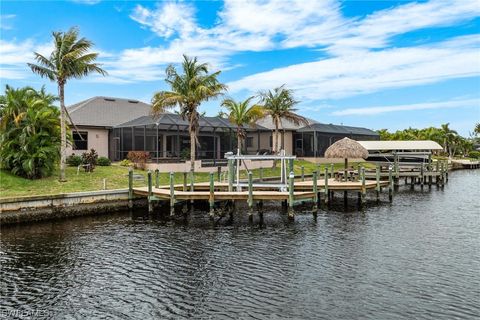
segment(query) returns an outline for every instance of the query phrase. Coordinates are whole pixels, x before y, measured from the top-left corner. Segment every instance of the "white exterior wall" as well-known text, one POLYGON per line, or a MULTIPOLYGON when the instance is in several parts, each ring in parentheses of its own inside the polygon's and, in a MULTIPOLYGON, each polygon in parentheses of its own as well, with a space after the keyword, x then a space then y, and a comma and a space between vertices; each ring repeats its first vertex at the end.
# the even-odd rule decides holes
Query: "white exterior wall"
POLYGON ((99 157, 109 157, 108 148, 108 144, 109 130, 105 129, 94 129, 90 128, 78 127, 79 132, 87 132, 88 136, 87 143, 88 147, 87 150, 73 150, 71 146, 67 146, 67 157, 73 153, 79 155, 93 148, 97 151, 99 157))

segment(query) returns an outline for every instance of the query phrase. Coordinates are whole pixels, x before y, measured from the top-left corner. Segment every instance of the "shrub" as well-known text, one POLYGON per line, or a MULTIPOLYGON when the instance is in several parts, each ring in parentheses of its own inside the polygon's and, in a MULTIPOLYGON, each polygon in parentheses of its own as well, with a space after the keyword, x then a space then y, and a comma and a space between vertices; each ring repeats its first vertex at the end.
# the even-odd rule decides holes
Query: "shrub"
POLYGON ((111 160, 109 158, 105 157, 99 157, 97 161, 97 165, 100 166, 110 166, 111 164, 111 160))
POLYGON ((121 165, 119 166, 129 167, 133 165, 133 164, 130 160, 126 159, 121 160, 119 164, 121 165))
POLYGON ((68 156, 66 160, 66 162, 69 166, 78 167, 81 163, 82 165, 82 160, 81 156, 80 156, 73 154, 69 156, 68 156))
POLYGON ((469 157, 474 158, 480 159, 480 151, 470 151, 469 153, 469 157))
POLYGON ((146 166, 146 163, 149 158, 149 152, 139 151, 129 151, 127 155, 128 159, 133 162, 134 166, 134 168, 144 170, 146 166))
POLYGON ((7 85, 2 107, 0 110, 0 167, 9 171, 13 174, 31 179, 36 179, 51 175, 60 154, 60 132, 59 109, 53 105, 56 97, 48 94, 43 90, 37 91, 29 87, 14 89, 7 85))
POLYGON ((98 156, 97 152, 93 149, 91 149, 90 152, 84 152, 82 155, 82 164, 87 165, 89 165, 84 167, 86 172, 93 172, 97 163, 98 156))

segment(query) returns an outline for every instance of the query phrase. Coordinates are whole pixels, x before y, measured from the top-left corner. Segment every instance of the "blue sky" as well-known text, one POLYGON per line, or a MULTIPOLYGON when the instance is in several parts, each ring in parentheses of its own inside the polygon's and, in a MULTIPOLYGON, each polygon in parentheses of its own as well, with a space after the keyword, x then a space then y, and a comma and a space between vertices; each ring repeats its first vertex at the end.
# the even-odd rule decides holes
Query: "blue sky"
MULTIPOLYGON (((236 99, 243 99, 258 92, 284 84, 293 90, 299 102, 298 113, 322 122, 396 130, 408 127, 436 126, 448 122, 463 135, 468 135, 480 118, 480 0, 415 1, 338 1, 334 0, 284 1, 116 1, 1 1, 0 58, 1 85, 40 87, 45 84, 50 91, 56 92, 55 85, 31 73, 25 64, 33 60, 33 50, 46 54, 51 50, 51 32, 78 26, 82 35, 93 41, 101 63, 110 74, 106 77, 94 76, 68 82, 65 101, 69 104, 98 95, 141 99, 148 102, 155 91, 166 89, 163 71, 168 64, 177 64, 184 53, 209 63, 213 70, 222 70, 221 80, 229 86, 228 95, 236 99)), ((219 100, 200 106, 209 116, 219 112, 219 100)))

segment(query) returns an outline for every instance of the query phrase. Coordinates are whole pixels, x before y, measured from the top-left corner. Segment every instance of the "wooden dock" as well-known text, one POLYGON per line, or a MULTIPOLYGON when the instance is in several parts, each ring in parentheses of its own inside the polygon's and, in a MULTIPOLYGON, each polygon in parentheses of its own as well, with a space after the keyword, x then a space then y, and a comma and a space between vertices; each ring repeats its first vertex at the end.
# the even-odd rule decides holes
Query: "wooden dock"
POLYGON ((185 173, 183 184, 174 184, 174 173, 170 173, 170 185, 158 185, 158 171, 155 175, 155 186, 153 183, 152 172, 148 172, 148 182, 146 187, 133 188, 133 172, 129 171, 129 196, 131 200, 135 196, 143 196, 147 198, 149 205, 149 212, 153 212, 153 201, 168 201, 170 205, 170 215, 174 213, 175 203, 189 201, 208 201, 210 206, 210 215, 214 217, 216 202, 224 201, 246 201, 250 209, 249 214, 253 211, 254 204, 266 201, 279 201, 284 205, 288 205, 289 217, 294 218, 293 206, 299 202, 312 202, 315 213, 323 194, 323 201, 327 206, 333 197, 334 192, 343 192, 346 201, 348 192, 354 192, 358 193, 359 204, 363 206, 366 202, 366 194, 368 190, 375 190, 378 202, 380 198, 380 193, 386 186, 391 202, 393 197, 393 181, 391 171, 388 182, 380 180, 380 175, 377 175, 375 180, 366 180, 365 175, 365 170, 362 168, 360 181, 339 181, 326 171, 324 176, 319 179, 315 171, 312 175, 312 179, 308 180, 302 175, 301 181, 295 181, 293 173, 289 175, 288 184, 279 188, 279 184, 253 181, 252 173, 248 172, 248 181, 226 182, 214 181, 214 173, 210 173, 210 182, 194 182, 192 177, 188 183, 185 173))

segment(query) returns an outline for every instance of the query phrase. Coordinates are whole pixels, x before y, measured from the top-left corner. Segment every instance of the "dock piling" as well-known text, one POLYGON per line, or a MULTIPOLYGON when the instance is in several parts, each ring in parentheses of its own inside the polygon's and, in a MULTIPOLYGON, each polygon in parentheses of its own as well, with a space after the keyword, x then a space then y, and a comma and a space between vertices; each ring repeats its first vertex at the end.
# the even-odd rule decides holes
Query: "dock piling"
POLYGON ((147 198, 148 204, 148 212, 151 213, 153 212, 153 208, 152 197, 153 196, 152 189, 152 173, 150 169, 147 174, 148 188, 148 194, 147 198))
POLYGON ((129 168, 128 175, 128 205, 129 209, 132 209, 133 207, 133 170, 130 166, 129 168))
POLYGON ((301 181, 305 181, 305 168, 302 164, 301 169, 301 181))
POLYGON ((232 159, 228 159, 228 191, 231 192, 233 191, 233 184, 234 174, 233 161, 232 159))
POLYGON ((425 177, 424 172, 424 164, 422 163, 420 170, 420 181, 421 187, 423 190, 425 177))
POLYGON ((188 190, 187 189, 188 174, 185 170, 185 172, 183 172, 183 190, 184 192, 188 190))
POLYGON ((361 178, 362 182, 361 193, 361 203, 363 206, 366 202, 366 188, 365 173, 365 169, 362 165, 361 170, 361 178))
POLYGON ((332 162, 330 165, 330 170, 331 168, 330 172, 331 170, 330 177, 333 178, 334 178, 334 165, 332 162))
POLYGON ((248 198, 247 202, 249 207, 249 217, 250 219, 253 218, 253 174, 250 170, 248 173, 248 198))
POLYGON ((328 168, 326 165, 325 168, 325 173, 324 180, 325 178, 324 184, 325 202, 325 204, 328 204, 329 200, 328 180, 329 178, 328 168))
POLYGON ((392 202, 393 200, 393 179, 392 172, 392 168, 390 165, 389 170, 389 201, 392 202))
POLYGON ((289 175, 289 179, 288 183, 289 185, 288 192, 289 190, 288 207, 288 217, 291 219, 295 218, 294 217, 294 208, 293 210, 294 202, 294 173, 292 170, 289 175))
POLYGON ((316 211, 318 207, 318 195, 317 176, 317 171, 313 171, 312 176, 313 191, 314 195, 313 200, 314 205, 313 203, 314 214, 316 214, 316 211))
POLYGON ((380 182, 380 168, 378 164, 376 167, 376 199, 378 203, 380 199, 380 193, 381 189, 380 182))
POLYGON ((263 167, 260 167, 259 170, 259 181, 262 182, 263 182, 263 167))
POLYGON ((210 217, 214 217, 214 207, 215 203, 214 194, 214 174, 212 171, 210 174, 209 197, 209 206, 210 210, 209 213, 210 217))
POLYGON ((172 172, 171 171, 169 176, 170 192, 170 216, 173 216, 174 214, 175 198, 174 179, 174 173, 172 172))
POLYGON ((156 169, 155 172, 155 188, 159 188, 159 169, 156 169))

